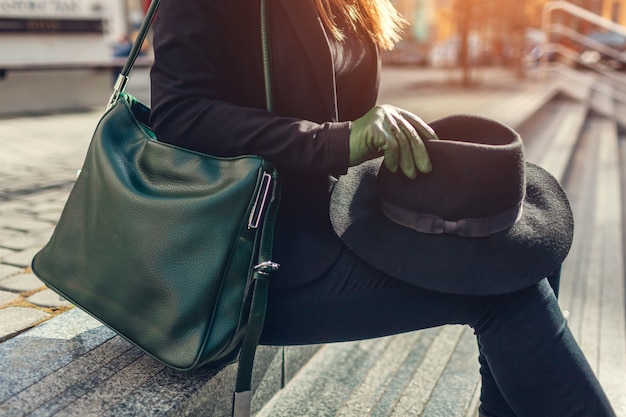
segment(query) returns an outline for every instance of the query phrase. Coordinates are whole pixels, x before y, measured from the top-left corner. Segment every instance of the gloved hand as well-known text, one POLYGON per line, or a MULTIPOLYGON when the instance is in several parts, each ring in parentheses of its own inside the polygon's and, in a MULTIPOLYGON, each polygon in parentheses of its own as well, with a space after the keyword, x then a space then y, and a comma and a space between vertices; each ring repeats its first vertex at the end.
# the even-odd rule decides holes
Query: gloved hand
POLYGON ((399 168, 409 179, 417 178, 418 172, 427 173, 432 172, 432 165, 425 146, 423 140, 438 140, 436 133, 419 117, 407 111, 388 104, 374 106, 370 111, 360 118, 353 121, 349 138, 350 154, 349 165, 354 166, 374 158, 384 155, 384 163, 391 172, 396 172, 399 168))

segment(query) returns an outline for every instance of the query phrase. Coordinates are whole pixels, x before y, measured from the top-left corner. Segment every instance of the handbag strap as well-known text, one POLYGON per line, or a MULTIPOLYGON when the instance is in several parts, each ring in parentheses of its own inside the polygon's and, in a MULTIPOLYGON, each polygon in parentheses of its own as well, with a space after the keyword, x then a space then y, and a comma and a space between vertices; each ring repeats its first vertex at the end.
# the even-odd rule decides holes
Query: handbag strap
POLYGON ((272 85, 271 62, 270 40, 268 16, 267 4, 267 0, 261 0, 261 8, 260 12, 261 18, 261 32, 262 48, 264 83, 266 102, 266 109, 269 111, 273 111, 273 92, 272 85))
MULTIPOLYGON (((251 387, 251 381, 255 355, 264 324, 269 286, 269 278, 272 271, 276 270, 280 266, 271 261, 273 245, 274 223, 278 204, 279 192, 277 188, 277 177, 275 171, 272 178, 273 185, 270 203, 262 226, 259 245, 258 264, 252 270, 252 293, 248 323, 242 342, 239 357, 232 412, 233 417, 250 417, 252 396, 251 387)), ((138 34, 125 63, 115 83, 113 93, 107 106, 107 110, 115 105, 124 91, 129 79, 129 75, 142 47, 161 0, 152 0, 140 27, 138 34)), ((271 79, 271 55, 269 37, 269 27, 267 17, 267 0, 260 0, 261 6, 261 30, 263 69, 266 106, 268 111, 273 111, 273 103, 271 79)))
MULTIPOLYGON (((238 363, 238 367, 232 411, 234 417, 250 417, 252 396, 251 382, 255 355, 264 324, 268 297, 270 273, 278 269, 279 265, 271 261, 274 233, 274 225, 278 204, 279 193, 276 184, 278 179, 275 172, 271 182, 275 185, 272 190, 271 202, 267 211, 261 231, 258 263, 253 270, 253 292, 248 324, 243 340, 238 363)), ((271 83, 271 63, 269 36, 269 26, 267 18, 267 0, 261 0, 261 27, 262 49, 266 103, 268 111, 273 110, 273 103, 271 83)), ((281 385, 284 384, 284 350, 281 380, 281 385)))
MULTIPOLYGON (((278 269, 279 265, 271 261, 274 235, 274 224, 278 205, 279 193, 278 188, 273 186, 270 204, 265 217, 261 232, 258 261, 260 263, 253 268, 253 292, 248 323, 243 339, 238 362, 237 376, 233 401, 233 417, 250 417, 252 396, 251 381, 256 350, 264 325, 269 287, 269 279, 272 272, 278 269)), ((276 174, 274 174, 273 183, 276 184, 276 174)))
POLYGON ((129 79, 129 75, 141 50, 143 44, 147 35, 161 0, 152 0, 146 12, 146 14, 142 22, 135 40, 123 67, 114 84, 114 90, 107 106, 107 110, 113 107, 118 101, 120 96, 124 91, 129 79))

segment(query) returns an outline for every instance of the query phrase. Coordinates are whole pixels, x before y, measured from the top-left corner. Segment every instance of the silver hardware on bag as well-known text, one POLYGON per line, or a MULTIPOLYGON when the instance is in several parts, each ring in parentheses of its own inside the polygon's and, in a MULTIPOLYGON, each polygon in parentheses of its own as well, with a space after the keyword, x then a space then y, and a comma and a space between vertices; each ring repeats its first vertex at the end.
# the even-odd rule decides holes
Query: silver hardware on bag
POLYGON ((233 412, 233 417, 249 417, 252 398, 252 394, 250 390, 246 391, 236 392, 234 397, 233 412))
POLYGON ((124 92, 126 85, 128 81, 129 77, 122 74, 119 74, 116 80, 113 93, 109 101, 107 107, 107 111, 114 106, 118 100, 122 92, 124 92))
POLYGON ((262 275, 268 275, 272 272, 277 270, 280 268, 280 264, 271 261, 267 261, 257 265, 252 269, 262 275))
POLYGON ((268 194, 272 180, 272 176, 268 173, 264 173, 258 193, 255 202, 251 211, 248 223, 248 229, 254 229, 258 228, 266 202, 268 194))

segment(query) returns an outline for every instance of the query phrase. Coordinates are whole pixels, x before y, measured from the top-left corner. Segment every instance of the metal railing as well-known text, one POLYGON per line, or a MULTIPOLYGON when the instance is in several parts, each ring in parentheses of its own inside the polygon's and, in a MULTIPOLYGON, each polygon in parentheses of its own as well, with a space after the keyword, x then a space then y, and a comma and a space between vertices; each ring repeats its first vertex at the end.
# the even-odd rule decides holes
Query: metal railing
MULTIPOLYGON (((539 76, 544 78, 549 70, 558 72, 562 75, 568 75, 556 67, 551 67, 547 64, 550 53, 558 54, 570 62, 589 69, 611 81, 612 85, 626 89, 626 77, 600 64, 592 64, 581 59, 581 54, 577 51, 564 45, 556 43, 551 43, 551 35, 556 34, 566 37, 576 43, 626 65, 626 54, 621 51, 611 47, 559 23, 552 22, 552 16, 554 11, 561 11, 593 24, 610 32, 617 34, 626 38, 626 27, 596 14, 588 10, 564 1, 550 1, 543 7, 542 22, 543 39, 541 46, 541 54, 539 64, 539 76)), ((616 90, 610 94, 614 99, 626 103, 626 94, 616 90)), ((607 94, 604 89, 600 89, 601 94, 607 94)))

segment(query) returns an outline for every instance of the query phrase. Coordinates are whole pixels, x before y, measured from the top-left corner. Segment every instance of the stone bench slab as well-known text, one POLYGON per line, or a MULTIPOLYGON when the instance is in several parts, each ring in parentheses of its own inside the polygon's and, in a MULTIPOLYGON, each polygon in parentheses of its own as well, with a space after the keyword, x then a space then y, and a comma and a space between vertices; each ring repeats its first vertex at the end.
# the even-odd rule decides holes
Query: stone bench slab
MULTIPOLYGON (((79 309, 73 309, 0 345, 0 415, 5 417, 28 416, 140 416, 229 416, 236 366, 230 365, 220 369, 204 368, 189 372, 178 372, 164 366, 79 309)), ((279 348, 260 346, 257 352, 253 382, 255 393, 252 409, 258 409, 280 389, 280 362, 279 348)), ((287 378, 292 377, 318 348, 314 346, 286 349, 287 378)))

